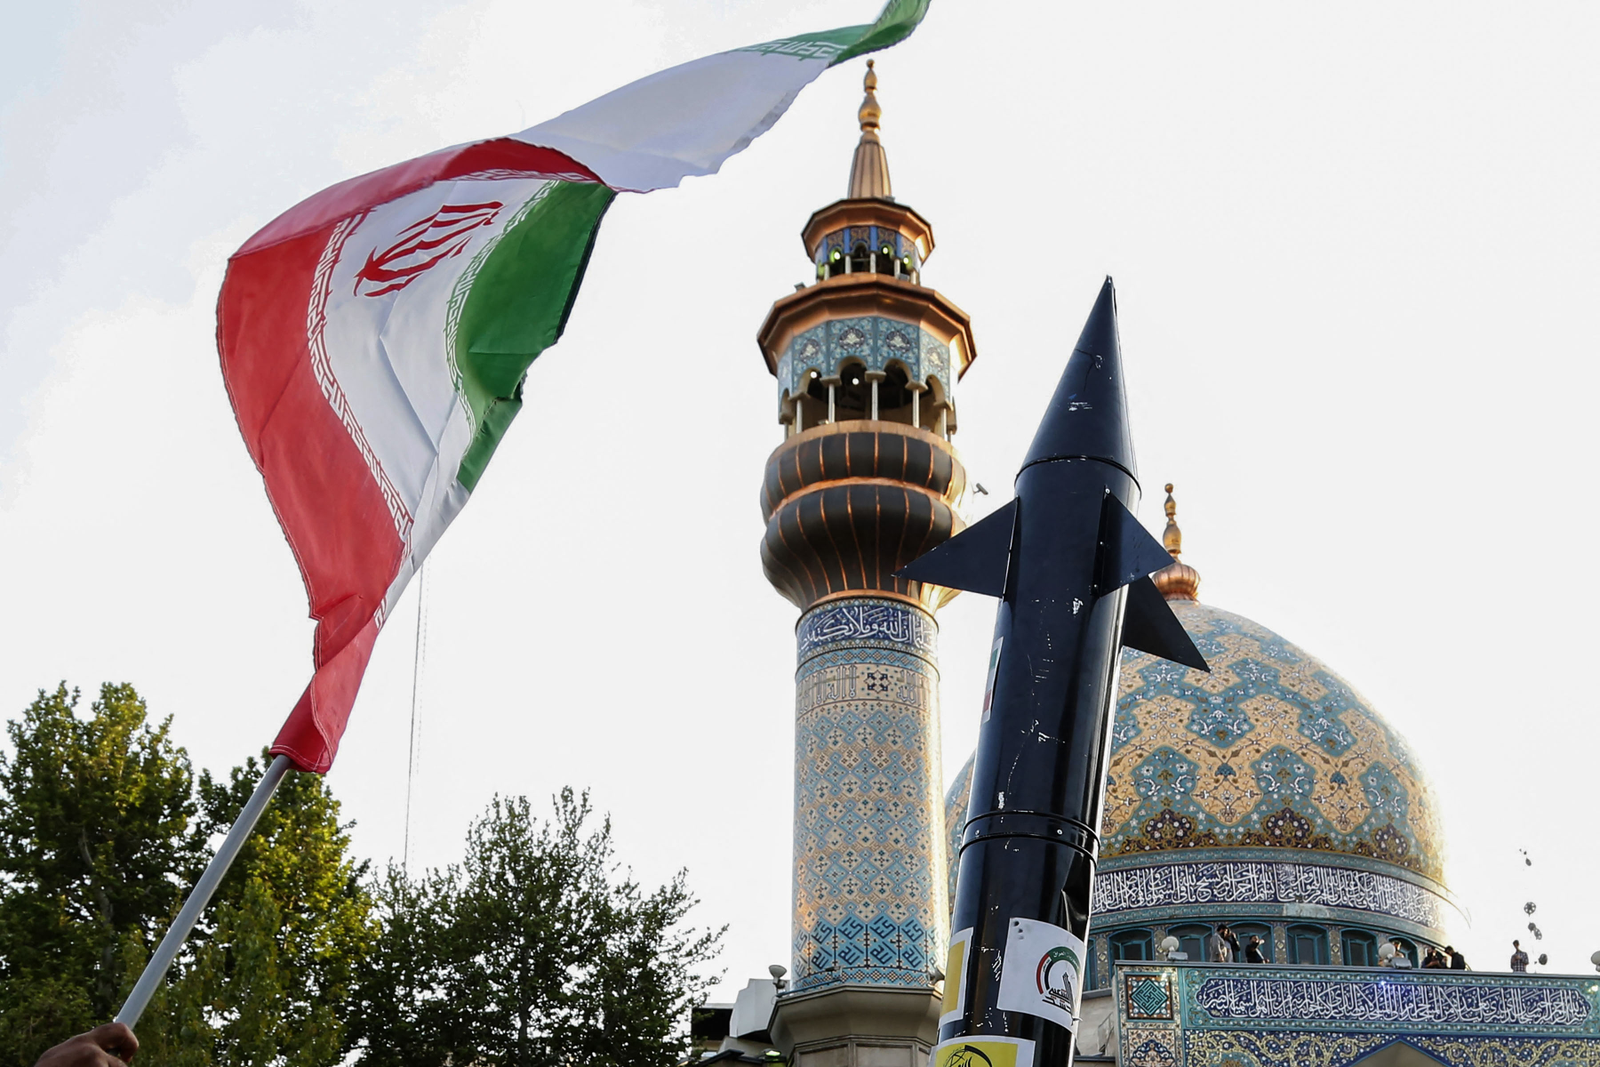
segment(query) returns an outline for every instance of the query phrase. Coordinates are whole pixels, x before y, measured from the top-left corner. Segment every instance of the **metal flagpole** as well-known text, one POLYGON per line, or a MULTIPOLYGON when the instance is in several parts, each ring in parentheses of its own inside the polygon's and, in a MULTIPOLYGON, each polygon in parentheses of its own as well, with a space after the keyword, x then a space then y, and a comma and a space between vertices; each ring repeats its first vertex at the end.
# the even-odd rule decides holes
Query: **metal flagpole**
POLYGON ((115 1021, 134 1028, 186 939, 250 834, 290 766, 289 757, 280 754, 272 762, 222 844, 193 889, 116 1017, 115 1021))

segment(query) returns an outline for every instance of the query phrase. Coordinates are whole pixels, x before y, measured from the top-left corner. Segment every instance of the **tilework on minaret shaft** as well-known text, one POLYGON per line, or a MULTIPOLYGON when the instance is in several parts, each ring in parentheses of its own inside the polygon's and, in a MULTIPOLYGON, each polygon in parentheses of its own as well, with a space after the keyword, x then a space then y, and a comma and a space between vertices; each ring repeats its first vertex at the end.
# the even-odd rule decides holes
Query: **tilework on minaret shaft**
POLYGON ((947 907, 943 842, 935 622, 930 614, 898 600, 863 597, 825 602, 803 615, 797 627, 794 990, 848 983, 927 988, 931 970, 942 957, 947 907))

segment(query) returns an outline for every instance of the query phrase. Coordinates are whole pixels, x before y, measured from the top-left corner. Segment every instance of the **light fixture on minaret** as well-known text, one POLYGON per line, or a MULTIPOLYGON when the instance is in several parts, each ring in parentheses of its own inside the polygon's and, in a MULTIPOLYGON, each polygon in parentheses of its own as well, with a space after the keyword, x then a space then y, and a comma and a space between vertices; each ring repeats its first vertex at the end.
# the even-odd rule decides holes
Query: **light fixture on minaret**
POLYGON ((969 319, 955 304, 923 283, 921 267, 935 246, 929 221, 893 197, 879 126, 876 73, 869 61, 847 196, 815 212, 801 232, 816 280, 776 301, 757 335, 768 371, 775 375, 784 440, 766 461, 762 562, 769 581, 802 612, 797 628, 793 940, 792 981, 779 998, 771 1035, 793 1057, 822 1052, 841 1067, 900 1048, 920 1063, 936 1037, 939 1007, 933 979, 944 959, 947 914, 942 812, 935 612, 954 591, 892 577, 895 571, 960 530, 966 471, 951 441, 957 427, 953 385, 976 356, 969 319))

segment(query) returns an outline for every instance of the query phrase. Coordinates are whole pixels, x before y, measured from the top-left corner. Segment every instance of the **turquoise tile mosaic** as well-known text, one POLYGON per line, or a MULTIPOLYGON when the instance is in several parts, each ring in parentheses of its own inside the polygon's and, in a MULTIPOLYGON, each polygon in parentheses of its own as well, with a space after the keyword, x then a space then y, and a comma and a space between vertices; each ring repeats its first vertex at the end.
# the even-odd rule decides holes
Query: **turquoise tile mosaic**
POLYGON ((877 598, 854 598, 822 604, 803 616, 797 629, 796 726, 796 814, 794 848, 794 989, 798 991, 845 983, 925 987, 931 985, 930 970, 943 959, 946 917, 944 851, 940 830, 936 626, 931 615, 903 602, 877 598))
POLYGON ((795 336, 777 361, 776 377, 779 394, 798 395, 809 383, 809 373, 814 370, 823 378, 835 376, 846 361, 857 360, 868 370, 885 370, 892 361, 902 365, 913 382, 935 377, 949 391, 953 383, 950 348, 916 325, 880 316, 863 316, 830 320, 795 336))
POLYGON ((1125 651, 1103 827, 1102 857, 1178 849, 1241 846, 1314 850, 1382 861, 1443 883, 1443 843, 1433 791, 1406 743, 1352 686, 1315 658, 1264 627, 1232 613, 1186 600, 1171 604, 1213 669, 1207 676, 1131 650, 1125 651))

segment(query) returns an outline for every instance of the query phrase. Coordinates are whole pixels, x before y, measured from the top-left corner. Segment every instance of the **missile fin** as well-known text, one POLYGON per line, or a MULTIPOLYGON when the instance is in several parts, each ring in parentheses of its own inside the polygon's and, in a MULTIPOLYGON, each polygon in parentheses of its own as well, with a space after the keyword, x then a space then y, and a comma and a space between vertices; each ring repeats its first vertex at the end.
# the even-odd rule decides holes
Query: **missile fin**
POLYGON ((1014 499, 1002 507, 897 571, 893 577, 998 597, 1004 597, 1018 502, 1014 499))
POLYGON ((1143 577, 1129 584, 1124 610, 1123 645, 1209 673, 1209 666, 1151 579, 1143 577))
POLYGON ((1114 495, 1108 492, 1104 498, 1101 526, 1101 543, 1094 592, 1102 596, 1172 564, 1173 558, 1163 545, 1152 536, 1114 495))

